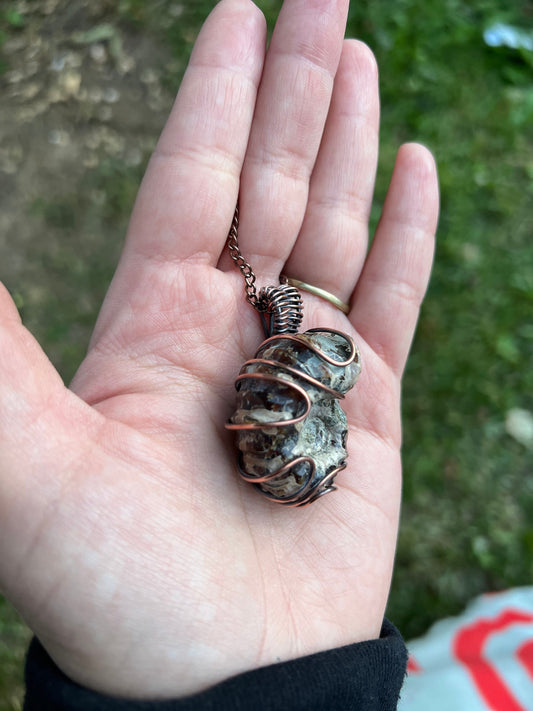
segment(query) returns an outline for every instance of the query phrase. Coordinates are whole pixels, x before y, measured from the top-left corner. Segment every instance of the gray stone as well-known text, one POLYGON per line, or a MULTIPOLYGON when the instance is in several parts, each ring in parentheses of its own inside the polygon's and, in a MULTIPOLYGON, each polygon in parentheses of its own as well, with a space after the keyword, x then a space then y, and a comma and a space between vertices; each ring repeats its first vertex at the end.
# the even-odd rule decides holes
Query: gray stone
POLYGON ((282 502, 298 505, 313 499, 321 492, 324 479, 343 467, 346 457, 347 419, 337 400, 353 387, 360 372, 360 356, 352 341, 346 335, 326 330, 318 333, 308 332, 294 336, 276 336, 262 344, 253 360, 244 365, 240 373, 250 376, 238 380, 237 409, 230 421, 230 427, 237 430, 236 441, 240 453, 240 469, 247 478, 262 478, 274 474, 272 479, 257 484, 266 495, 282 502), (346 365, 336 366, 326 361, 323 356, 342 362, 350 360, 346 365), (310 406, 305 418, 292 422, 304 415, 309 406, 300 388, 308 395, 310 406), (260 426, 253 429, 237 428, 251 424, 260 426))

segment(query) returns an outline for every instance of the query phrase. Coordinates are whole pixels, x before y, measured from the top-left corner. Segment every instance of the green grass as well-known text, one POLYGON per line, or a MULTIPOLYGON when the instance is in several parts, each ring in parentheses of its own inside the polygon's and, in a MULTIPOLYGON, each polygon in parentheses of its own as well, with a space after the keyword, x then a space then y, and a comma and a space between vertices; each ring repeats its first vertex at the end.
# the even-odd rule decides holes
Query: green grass
MULTIPOLYGON (((373 49, 380 64, 383 131, 373 224, 379 215, 398 144, 409 139, 423 142, 436 153, 443 197, 434 272, 405 379, 404 394, 404 504, 395 578, 388 613, 408 638, 422 633, 435 619, 458 612, 472 596, 484 591, 531 583, 533 576, 533 453, 507 435, 504 424, 507 411, 515 406, 533 411, 533 330, 531 319, 533 297, 532 200, 533 190, 533 121, 532 56, 484 45, 482 30, 494 20, 532 27, 531 7, 502 0, 424 2, 420 0, 369 0, 352 4, 348 35, 363 38, 373 49)), ((45 196, 28 206, 33 218, 64 237, 60 248, 43 256, 51 287, 35 304, 21 288, 16 295, 25 319, 68 381, 82 357, 96 312, 113 270, 141 171, 111 161, 88 173, 80 185, 59 200, 45 196), (69 235, 85 234, 84 247, 70 246, 69 235), (92 202, 94 191, 106 196, 103 203, 92 202)), ((213 2, 191 0, 178 18, 171 14, 169 1, 155 4, 124 0, 104 19, 167 42, 182 67, 200 24, 213 2)), ((20 655, 26 637, 9 608, 0 608, 0 688, 8 702, 0 702, 0 711, 18 709, 20 655)), ((259 2, 271 22, 280 6, 279 0, 259 2)), ((6 33, 24 31, 24 27, 0 27, 6 33)), ((167 84, 176 88, 179 78, 168 75, 167 84)))
POLYGON ((404 389, 404 506, 396 572, 388 613, 408 638, 422 633, 434 619, 458 612, 469 598, 482 591, 530 583, 533 576, 533 460, 531 452, 505 434, 505 413, 514 406, 533 410, 533 330, 529 324, 533 297, 533 252, 529 244, 533 221, 530 205, 533 192, 531 57, 483 45, 482 30, 495 18, 523 26, 529 19, 514 7, 495 2, 458 3, 451 0, 437 5, 413 1, 398 3, 391 14, 389 2, 359 3, 352 8, 350 31, 370 44, 380 63, 383 110, 382 161, 378 181, 376 207, 382 202, 398 142, 418 139, 434 150, 439 168, 442 196, 442 211, 434 272, 406 375, 404 389))
POLYGON ((71 380, 86 351, 87 345, 96 317, 96 310, 103 299, 117 263, 130 211, 145 167, 130 168, 115 159, 107 159, 85 175, 73 191, 53 200, 39 199, 31 203, 29 212, 32 217, 41 221, 45 230, 58 231, 64 235, 54 250, 44 249, 35 251, 35 262, 43 266, 51 281, 45 294, 40 294, 38 302, 26 307, 24 294, 19 294, 19 308, 26 324, 37 337, 67 383, 71 380), (79 235, 87 236, 80 241, 79 235))
POLYGON ((22 623, 15 610, 4 600, 0 596, 0 711, 18 711, 22 710, 23 686, 23 662, 26 648, 30 638, 30 633, 22 623))

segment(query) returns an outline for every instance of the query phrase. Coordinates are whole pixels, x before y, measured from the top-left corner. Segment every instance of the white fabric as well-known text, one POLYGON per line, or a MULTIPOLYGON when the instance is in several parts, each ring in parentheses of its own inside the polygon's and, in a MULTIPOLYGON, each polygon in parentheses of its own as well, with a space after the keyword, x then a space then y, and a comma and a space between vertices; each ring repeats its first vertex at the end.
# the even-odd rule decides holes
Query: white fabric
POLYGON ((462 615, 436 623, 424 637, 408 643, 410 655, 409 670, 398 707, 400 711, 533 711, 533 587, 523 587, 499 593, 483 595, 471 602, 462 615))

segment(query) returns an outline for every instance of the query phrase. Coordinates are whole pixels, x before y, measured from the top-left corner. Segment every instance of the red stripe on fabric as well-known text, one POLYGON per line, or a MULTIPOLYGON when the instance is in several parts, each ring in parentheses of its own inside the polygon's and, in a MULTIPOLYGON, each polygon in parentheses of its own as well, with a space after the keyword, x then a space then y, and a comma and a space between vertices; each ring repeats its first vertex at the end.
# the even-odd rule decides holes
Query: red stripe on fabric
POLYGON ((423 670, 422 668, 416 660, 411 654, 408 659, 407 670, 408 673, 413 674, 421 673, 423 670))
POLYGON ((529 623, 533 622, 533 614, 511 609, 501 611, 499 616, 491 620, 484 619, 476 620, 470 625, 458 631, 453 642, 453 652, 457 659, 465 665, 478 690, 492 711, 527 711, 514 697, 508 687, 488 661, 482 658, 483 649, 488 639, 493 633, 501 631, 514 624, 529 623))
POLYGON ((520 662, 526 669, 529 674, 533 680, 533 639, 528 640, 519 647, 516 652, 516 657, 520 662))

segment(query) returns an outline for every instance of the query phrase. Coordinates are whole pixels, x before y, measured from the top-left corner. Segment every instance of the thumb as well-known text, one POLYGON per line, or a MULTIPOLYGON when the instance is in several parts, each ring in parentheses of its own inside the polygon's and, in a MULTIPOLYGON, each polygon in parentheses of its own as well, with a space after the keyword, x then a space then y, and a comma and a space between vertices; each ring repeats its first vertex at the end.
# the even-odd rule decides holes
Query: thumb
POLYGON ((38 427, 38 417, 54 406, 55 399, 61 397, 65 389, 60 377, 34 338, 22 324, 16 307, 6 288, 0 282, 0 469, 0 473, 4 472, 8 460, 5 455, 19 448, 28 442, 28 436, 34 436, 38 427))
POLYGON ((38 537, 46 512, 61 495, 73 456, 79 456, 80 433, 89 426, 94 427, 100 417, 65 387, 59 375, 34 338, 22 324, 17 309, 6 288, 0 282, 0 563, 0 586, 9 598, 17 599, 17 573, 38 537))

